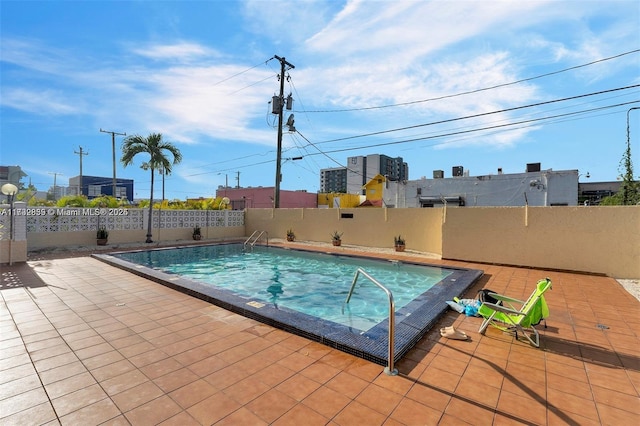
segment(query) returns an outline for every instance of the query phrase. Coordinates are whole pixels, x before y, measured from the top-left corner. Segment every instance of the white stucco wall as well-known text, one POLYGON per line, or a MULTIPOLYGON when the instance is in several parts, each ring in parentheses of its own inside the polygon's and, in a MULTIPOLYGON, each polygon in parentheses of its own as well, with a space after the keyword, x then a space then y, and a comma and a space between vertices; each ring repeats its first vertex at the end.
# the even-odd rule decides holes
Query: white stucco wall
MULTIPOLYGON (((526 206, 546 206, 559 205, 576 206, 578 195, 578 170, 558 171, 545 170, 536 172, 474 176, 466 176, 438 179, 423 179, 408 181, 406 183, 390 182, 384 193, 384 200, 387 206, 404 207, 421 207, 420 199, 448 197, 463 197, 466 207, 483 207, 496 206, 505 207, 526 206)), ((442 206, 441 202, 435 205, 442 206)))

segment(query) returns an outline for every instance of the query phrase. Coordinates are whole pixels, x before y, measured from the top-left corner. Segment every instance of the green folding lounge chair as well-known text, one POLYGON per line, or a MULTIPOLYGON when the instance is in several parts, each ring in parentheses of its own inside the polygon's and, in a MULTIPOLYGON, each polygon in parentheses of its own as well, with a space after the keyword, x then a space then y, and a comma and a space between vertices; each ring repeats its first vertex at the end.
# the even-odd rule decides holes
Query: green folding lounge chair
POLYGON ((498 300, 497 304, 485 302, 482 304, 478 312, 484 319, 479 329, 479 333, 484 334, 486 328, 490 325, 500 329, 506 332, 511 332, 515 331, 516 339, 518 338, 518 332, 522 335, 532 344, 536 347, 539 347, 539 334, 535 326, 549 316, 549 310, 543 295, 546 291, 552 287, 551 279, 545 278, 537 282, 536 288, 527 301, 523 301, 494 293, 489 293, 491 297, 498 300), (527 331, 533 334, 531 337, 527 331))

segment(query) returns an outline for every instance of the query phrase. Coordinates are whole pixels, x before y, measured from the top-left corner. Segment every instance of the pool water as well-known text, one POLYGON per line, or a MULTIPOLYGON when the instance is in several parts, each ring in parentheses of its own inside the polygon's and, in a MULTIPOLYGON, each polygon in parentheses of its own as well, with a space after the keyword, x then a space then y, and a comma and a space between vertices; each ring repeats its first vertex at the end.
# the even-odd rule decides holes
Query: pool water
POLYGON ((232 291, 240 295, 271 304, 275 307, 285 307, 302 313, 366 331, 388 318, 389 314, 388 296, 364 276, 359 277, 349 304, 344 303, 358 267, 362 269, 393 293, 396 309, 400 309, 450 275, 452 271, 436 267, 420 266, 395 262, 384 262, 362 258, 343 257, 319 253, 302 252, 259 246, 246 252, 241 245, 219 245, 119 254, 120 258, 159 270, 232 291))
POLYGON ((448 308, 447 301, 464 294, 483 273, 480 269, 453 268, 368 258, 357 255, 332 254, 282 248, 258 246, 246 252, 241 244, 222 244, 205 246, 173 248, 91 255, 102 261, 243 316, 309 339, 385 366, 389 361, 389 303, 385 292, 361 274, 349 303, 345 302, 357 269, 361 268, 392 292, 395 301, 393 358, 396 362, 413 347, 436 323, 448 308))

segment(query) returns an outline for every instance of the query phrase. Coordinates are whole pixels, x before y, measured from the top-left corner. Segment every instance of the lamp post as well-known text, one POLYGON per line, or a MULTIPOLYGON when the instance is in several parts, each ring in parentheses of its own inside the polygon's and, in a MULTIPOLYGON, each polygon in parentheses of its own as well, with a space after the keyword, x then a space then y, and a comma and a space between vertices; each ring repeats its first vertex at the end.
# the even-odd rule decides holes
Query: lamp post
POLYGON ((230 204, 230 200, 227 196, 223 197, 220 203, 219 202, 218 210, 220 210, 224 207, 226 210, 227 205, 230 204))
MULTIPOLYGON (((579 180, 581 176, 583 176, 588 179, 590 178, 590 174, 587 170, 586 174, 578 174, 578 202, 580 202, 581 194, 584 192, 580 190, 580 184, 579 180)), ((583 204, 584 206, 588 206, 589 204, 589 199, 584 198, 583 204)))
POLYGON ((9 248, 8 252, 9 256, 9 265, 12 265, 12 242, 14 238, 14 200, 15 194, 19 191, 16 185, 10 183, 6 183, 1 188, 1 192, 8 197, 10 207, 9 224, 10 231, 9 232, 9 248))

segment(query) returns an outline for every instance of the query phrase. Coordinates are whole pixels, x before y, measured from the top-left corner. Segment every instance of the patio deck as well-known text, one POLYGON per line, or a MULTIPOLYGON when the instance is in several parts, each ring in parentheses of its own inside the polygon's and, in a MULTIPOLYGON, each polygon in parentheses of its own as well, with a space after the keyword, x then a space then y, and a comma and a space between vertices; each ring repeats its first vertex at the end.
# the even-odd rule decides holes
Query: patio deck
MULTIPOLYGON (((54 424, 71 425, 214 425, 317 425, 549 424, 636 424, 640 416, 640 302, 612 278, 582 274, 425 259, 425 263, 482 269, 486 273, 467 296, 484 287, 516 297, 528 297, 538 279, 549 276, 554 285, 547 298, 551 313, 547 329, 541 327, 541 348, 537 349, 493 328, 479 336, 480 318, 467 317, 451 311, 397 365, 399 376, 385 376, 383 367, 243 317, 85 256, 36 260, 2 268, 0 314, 0 425, 54 424), (470 335, 468 342, 441 338, 438 328, 451 324, 470 335)), ((376 256, 401 259, 408 255, 388 252, 376 256)))

